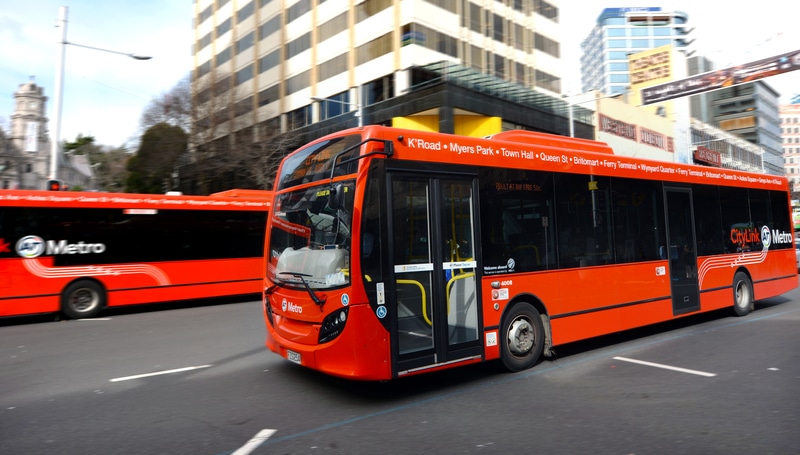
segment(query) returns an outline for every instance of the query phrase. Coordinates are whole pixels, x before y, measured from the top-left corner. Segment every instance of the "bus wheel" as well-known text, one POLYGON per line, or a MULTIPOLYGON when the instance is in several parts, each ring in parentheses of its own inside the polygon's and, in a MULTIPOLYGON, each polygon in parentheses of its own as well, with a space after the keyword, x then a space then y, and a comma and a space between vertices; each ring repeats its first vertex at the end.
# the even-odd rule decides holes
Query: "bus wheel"
POLYGON ((539 313, 532 305, 521 302, 513 306, 503 320, 501 332, 501 358, 503 366, 510 371, 515 372, 530 368, 537 362, 543 350, 544 344, 544 327, 539 313))
POLYGON ((104 290, 97 282, 88 280, 82 280, 71 283, 65 290, 62 295, 62 310, 65 315, 71 319, 90 318, 95 316, 102 310, 106 303, 106 295, 104 290))
POLYGON ((748 276, 743 272, 737 272, 734 277, 733 287, 734 295, 734 311, 737 316, 744 316, 748 314, 752 311, 754 304, 753 286, 748 276))

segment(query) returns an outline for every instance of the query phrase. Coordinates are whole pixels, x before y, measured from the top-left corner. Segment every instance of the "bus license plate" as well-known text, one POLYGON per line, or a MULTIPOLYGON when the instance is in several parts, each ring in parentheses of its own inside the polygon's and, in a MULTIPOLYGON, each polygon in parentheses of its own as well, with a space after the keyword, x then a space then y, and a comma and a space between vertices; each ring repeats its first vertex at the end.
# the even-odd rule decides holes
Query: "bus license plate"
POLYGON ((287 350, 287 358, 288 360, 297 364, 301 364, 301 354, 290 350, 287 350))

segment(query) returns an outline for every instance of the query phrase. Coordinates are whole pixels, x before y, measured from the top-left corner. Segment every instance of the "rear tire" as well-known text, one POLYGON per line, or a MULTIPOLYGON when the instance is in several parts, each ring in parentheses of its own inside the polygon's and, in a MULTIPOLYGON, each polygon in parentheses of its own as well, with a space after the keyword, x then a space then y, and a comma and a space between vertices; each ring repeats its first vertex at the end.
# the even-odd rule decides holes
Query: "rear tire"
POLYGON ((93 318, 105 307, 107 299, 105 291, 101 285, 94 281, 88 280, 79 280, 71 284, 62 292, 61 310, 69 319, 93 318))
POLYGON ((512 307, 503 319, 500 336, 501 348, 501 360, 504 367, 511 372, 516 372, 530 368, 539 360, 544 348, 544 328, 540 313, 531 305, 524 302, 519 302, 512 307))
POLYGON ((752 283, 749 277, 745 273, 740 271, 735 274, 733 283, 734 303, 734 313, 738 316, 744 316, 748 314, 753 310, 754 304, 754 296, 752 283))

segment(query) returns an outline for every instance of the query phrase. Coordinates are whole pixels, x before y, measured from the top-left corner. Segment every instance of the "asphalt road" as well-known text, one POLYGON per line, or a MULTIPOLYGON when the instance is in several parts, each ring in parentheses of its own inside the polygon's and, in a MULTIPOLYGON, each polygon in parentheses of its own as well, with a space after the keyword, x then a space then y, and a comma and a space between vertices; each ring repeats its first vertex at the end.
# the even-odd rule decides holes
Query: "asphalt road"
POLYGON ((559 348, 558 357, 518 374, 501 373, 494 365, 473 366, 385 383, 360 383, 331 378, 296 366, 263 348, 265 332, 259 302, 117 311, 95 320, 53 322, 48 319, 0 320, 0 454, 165 454, 242 455, 326 453, 355 454, 489 453, 572 454, 788 454, 800 451, 800 291, 759 303, 755 312, 744 318, 729 317, 726 311, 559 348))

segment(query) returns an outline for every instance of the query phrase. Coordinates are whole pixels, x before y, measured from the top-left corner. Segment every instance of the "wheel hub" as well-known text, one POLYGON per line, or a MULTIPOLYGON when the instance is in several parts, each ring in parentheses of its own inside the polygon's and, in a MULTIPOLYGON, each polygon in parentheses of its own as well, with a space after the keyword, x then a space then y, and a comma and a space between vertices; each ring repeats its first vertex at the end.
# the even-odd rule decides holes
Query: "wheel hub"
POLYGON ((534 345, 534 330, 530 322, 524 319, 517 319, 510 325, 507 336, 509 350, 516 355, 524 355, 530 352, 534 345))

